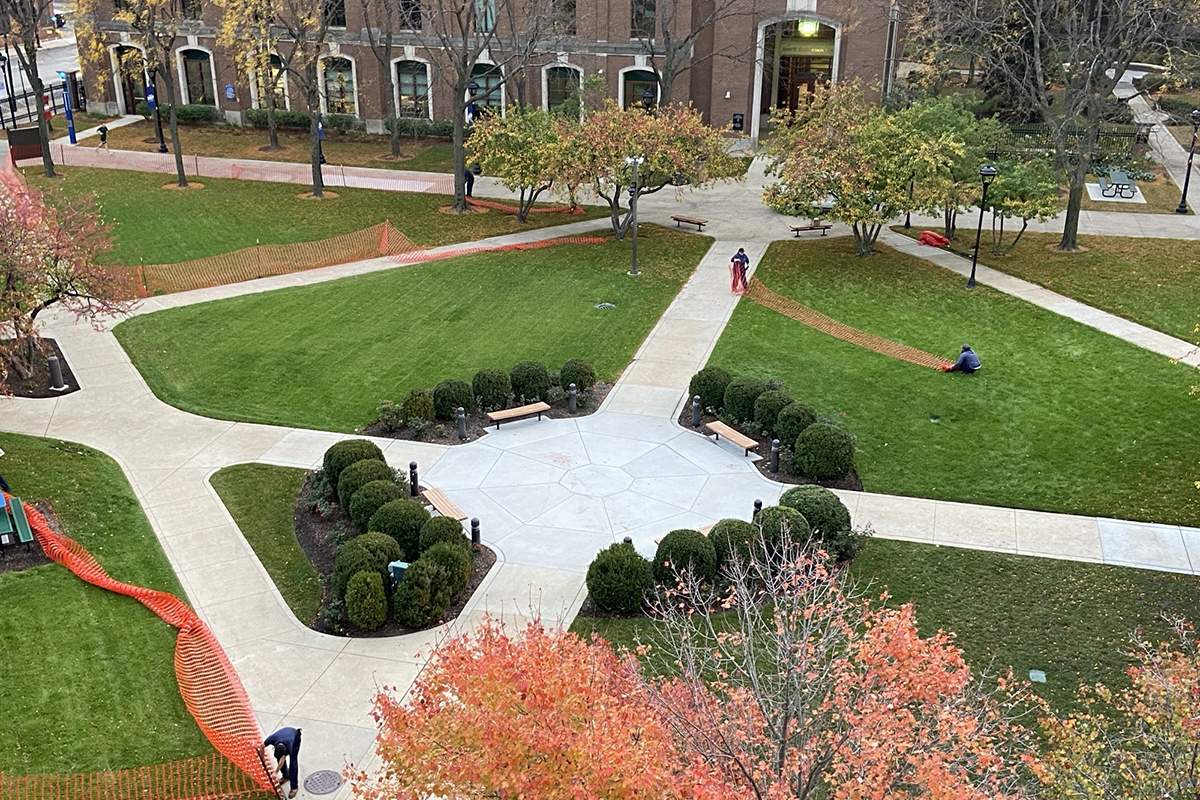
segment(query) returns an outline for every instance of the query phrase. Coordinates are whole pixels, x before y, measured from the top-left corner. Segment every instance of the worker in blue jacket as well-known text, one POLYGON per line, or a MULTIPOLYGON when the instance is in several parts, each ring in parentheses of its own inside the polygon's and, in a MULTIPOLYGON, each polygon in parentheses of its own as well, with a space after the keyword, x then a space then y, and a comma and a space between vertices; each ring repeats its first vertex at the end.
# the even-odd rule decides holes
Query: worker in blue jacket
POLYGON ((968 344, 962 344, 961 352, 955 364, 947 366, 942 368, 944 372, 960 371, 966 374, 970 374, 978 371, 981 367, 981 363, 978 357, 968 344))
POLYGON ((289 800, 296 797, 298 790, 298 753, 301 742, 301 730, 297 728, 285 727, 279 729, 270 735, 264 742, 264 748, 270 748, 277 762, 276 767, 281 776, 289 782, 289 800))

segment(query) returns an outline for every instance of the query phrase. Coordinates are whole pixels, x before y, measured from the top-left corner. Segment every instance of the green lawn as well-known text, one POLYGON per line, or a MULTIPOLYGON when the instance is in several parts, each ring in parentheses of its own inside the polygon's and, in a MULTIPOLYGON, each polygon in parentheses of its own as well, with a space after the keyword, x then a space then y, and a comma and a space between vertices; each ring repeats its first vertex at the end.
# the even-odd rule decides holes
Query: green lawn
POLYGON ((211 483, 296 617, 306 625, 314 621, 319 610, 322 590, 320 577, 297 542, 294 531, 293 512, 296 497, 304 481, 306 470, 259 464, 245 464, 224 468, 212 476, 211 483))
POLYGON ((188 411, 219 418, 346 431, 372 422, 380 399, 400 399, 410 388, 431 387, 444 378, 468 380, 484 366, 508 369, 522 360, 539 359, 555 369, 572 356, 592 361, 601 380, 614 380, 711 244, 710 238, 644 225, 639 247, 640 278, 627 276, 629 242, 566 245, 525 252, 477 254, 314 285, 189 306, 137 317, 117 325, 115 333, 158 397, 188 411), (595 309, 599 302, 616 303, 616 309, 595 309))
POLYGON ((833 338, 751 302, 740 302, 710 361, 734 372, 783 379, 797 397, 838 418, 858 437, 858 469, 867 491, 1189 525, 1200 524, 1200 495, 1193 483, 1200 475, 1200 404, 1188 394, 1196 374, 1165 358, 983 286, 967 291, 960 276, 881 246, 870 259, 856 258, 849 237, 823 241, 773 243, 757 274, 768 287, 847 324, 932 352, 954 357, 963 341, 974 345, 985 366, 978 375, 945 374, 899 361, 833 338))
MULTIPOLYGON (((953 631, 970 664, 994 672, 1013 666, 1018 678, 1027 679, 1030 668, 1046 671, 1047 683, 1034 685, 1058 710, 1069 708, 1079 683, 1101 681, 1111 686, 1126 685, 1128 634, 1139 625, 1152 640, 1171 638, 1160 616, 1163 612, 1200 620, 1200 583, 1192 576, 876 539, 872 539, 852 567, 856 577, 890 591, 893 605, 913 601, 922 633, 928 635, 939 629, 953 631)), ((631 646, 652 623, 646 619, 576 619, 570 629, 584 636, 594 631, 617 645, 631 646)))
POLYGON ((560 214, 533 214, 528 224, 517 223, 515 217, 495 211, 458 215, 438 211, 452 202, 449 196, 346 188, 332 189, 339 197, 316 200, 299 198, 305 187, 287 184, 202 178, 204 188, 185 192, 161 188, 170 176, 129 171, 73 167, 65 170, 65 176, 50 182, 27 171, 33 184, 72 196, 95 194, 102 216, 114 226, 114 249, 103 258, 108 263, 128 265, 180 262, 262 244, 310 241, 352 232, 389 220, 419 246, 435 246, 605 216, 605 212, 591 207, 585 217, 560 214))
MULTIPOLYGON (((1026 233, 1010 256, 993 256, 986 242, 981 246, 979 261, 1006 273, 1038 284, 1069 297, 1188 341, 1196 341, 1195 327, 1200 321, 1200 249, 1194 241, 1106 236, 1084 236, 1079 240, 1085 251, 1066 254, 1052 249, 1060 240, 1060 234, 1026 233)), ((969 250, 973 242, 964 239, 962 230, 956 248, 969 250)), ((897 227, 897 231, 916 237, 921 232, 915 228, 906 231, 897 227)))
MULTIPOLYGON (((90 586, 56 563, 20 572, 0 573, 0 639, 5 673, 0 686, 0 772, 15 775, 43 772, 76 772, 138 766, 203 754, 212 749, 187 711, 178 690, 173 663, 176 631, 133 599, 90 586)), ((103 454, 73 443, 0 433, 0 469, 14 490, 27 501, 50 500, 68 535, 83 544, 114 579, 184 596, 165 555, 118 466, 103 454)))

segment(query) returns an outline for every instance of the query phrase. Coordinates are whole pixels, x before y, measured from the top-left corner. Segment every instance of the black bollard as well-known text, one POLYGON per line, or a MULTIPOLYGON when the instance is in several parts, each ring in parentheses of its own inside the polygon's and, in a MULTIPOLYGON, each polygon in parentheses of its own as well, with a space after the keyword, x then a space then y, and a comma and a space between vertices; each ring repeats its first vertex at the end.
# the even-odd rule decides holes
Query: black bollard
POLYGON ((780 442, 778 439, 774 439, 771 444, 770 459, 770 473, 776 473, 779 471, 780 447, 780 442))
POLYGON ((625 536, 622 542, 629 545, 633 545, 633 541, 631 537, 629 536, 625 536))
POLYGON ((752 520, 755 519, 762 510, 763 504, 761 499, 756 499, 754 502, 752 520))
POLYGON ((61 368, 59 360, 56 356, 49 356, 48 363, 51 380, 51 387, 53 390, 60 391, 67 388, 63 380, 61 368))
POLYGON ((473 545, 478 546, 481 544, 480 522, 478 518, 471 518, 471 540, 473 545))
POLYGON ((467 437, 466 424, 466 416, 464 407, 460 407, 457 409, 458 431, 458 438, 465 441, 467 437))
POLYGON ((573 415, 576 413, 577 407, 577 388, 575 383, 570 383, 568 389, 568 412, 573 415))
POLYGON ((411 461, 409 465, 410 493, 411 497, 417 497, 419 493, 418 466, 416 461, 411 461))
POLYGON ((699 429, 701 422, 701 399, 699 395, 695 395, 692 400, 692 426, 699 429))

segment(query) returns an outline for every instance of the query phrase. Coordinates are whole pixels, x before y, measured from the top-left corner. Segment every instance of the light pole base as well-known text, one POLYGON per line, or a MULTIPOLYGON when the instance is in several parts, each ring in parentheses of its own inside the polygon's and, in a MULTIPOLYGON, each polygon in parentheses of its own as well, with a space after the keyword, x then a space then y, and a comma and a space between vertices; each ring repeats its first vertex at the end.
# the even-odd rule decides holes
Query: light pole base
POLYGON ((1180 214, 1188 214, 1188 209, 1187 204, 1182 202, 1175 208, 1175 213, 1180 214))
POLYGON ((626 273, 628 274, 626 275, 635 276, 640 276, 640 271, 632 270, 632 269, 626 273))

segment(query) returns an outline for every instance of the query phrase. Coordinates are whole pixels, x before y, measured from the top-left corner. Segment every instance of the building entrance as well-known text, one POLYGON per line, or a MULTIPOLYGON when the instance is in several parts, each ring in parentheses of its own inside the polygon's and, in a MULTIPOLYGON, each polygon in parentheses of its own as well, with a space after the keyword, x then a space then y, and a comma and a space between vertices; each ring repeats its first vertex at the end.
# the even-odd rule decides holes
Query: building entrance
POLYGON ((836 40, 836 30, 816 20, 785 20, 767 26, 764 31, 761 97, 758 110, 764 117, 772 112, 794 111, 806 104, 818 86, 832 79, 836 40))

